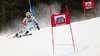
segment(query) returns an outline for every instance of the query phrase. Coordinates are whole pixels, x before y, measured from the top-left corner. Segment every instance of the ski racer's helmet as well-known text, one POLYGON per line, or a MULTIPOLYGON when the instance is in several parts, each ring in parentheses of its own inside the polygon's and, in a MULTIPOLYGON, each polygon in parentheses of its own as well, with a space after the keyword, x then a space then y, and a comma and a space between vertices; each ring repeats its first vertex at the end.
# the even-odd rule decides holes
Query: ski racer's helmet
POLYGON ((26 12, 26 16, 30 15, 31 17, 31 13, 30 12, 26 12))

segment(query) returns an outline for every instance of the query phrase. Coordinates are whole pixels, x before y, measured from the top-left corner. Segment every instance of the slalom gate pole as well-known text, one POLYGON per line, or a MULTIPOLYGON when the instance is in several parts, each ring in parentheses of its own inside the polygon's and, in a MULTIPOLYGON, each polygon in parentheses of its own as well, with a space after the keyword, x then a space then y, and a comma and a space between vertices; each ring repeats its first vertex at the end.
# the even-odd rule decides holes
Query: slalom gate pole
POLYGON ((71 23, 70 25, 69 23, 71 32, 73 44, 74 51, 76 51, 74 41, 72 30, 71 23))
MULTIPOLYGON (((76 51, 75 48, 74 40, 72 30, 71 24, 69 24, 72 37, 73 45, 74 51, 76 51)), ((66 4, 66 9, 68 14, 69 13, 68 10, 68 6, 66 4)), ((70 20, 69 19, 69 21, 70 21, 70 20)))
MULTIPOLYGON (((54 42, 53 32, 53 28, 51 23, 51 28, 52 36, 52 40, 53 50, 53 54, 55 54, 54 42)), ((50 5, 50 14, 52 17, 52 9, 50 5)))
POLYGON ((52 35, 52 40, 53 50, 53 54, 55 54, 54 42, 53 31, 53 27, 51 27, 52 35))
MULTIPOLYGON (((86 15, 84 7, 84 6, 83 4, 84 16, 85 21, 86 19, 86 15)), ((84 5, 84 0, 82 0, 83 2, 84 5)))
POLYGON ((84 17, 86 21, 86 17, 85 8, 84 10, 84 17))
POLYGON ((50 14, 52 17, 52 9, 50 5, 50 14))
POLYGON ((68 14, 68 6, 66 4, 66 8, 68 14))
MULTIPOLYGON (((95 6, 94 5, 94 11, 95 9, 96 18, 97 16, 98 18, 97 13, 95 6)), ((93 0, 92 0, 93 2, 95 1, 93 0)))
POLYGON ((17 31, 21 28, 23 27, 23 26, 19 28, 14 31, 5 37, 6 38, 17 31))
POLYGON ((95 6, 94 8, 96 16, 97 18, 97 14, 95 6))

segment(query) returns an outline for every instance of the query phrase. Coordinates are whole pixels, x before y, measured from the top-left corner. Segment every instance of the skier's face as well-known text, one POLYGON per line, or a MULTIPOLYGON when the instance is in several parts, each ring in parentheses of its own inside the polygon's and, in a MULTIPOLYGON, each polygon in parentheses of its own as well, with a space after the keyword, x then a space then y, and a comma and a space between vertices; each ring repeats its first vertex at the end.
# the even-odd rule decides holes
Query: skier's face
POLYGON ((27 18, 30 18, 32 16, 28 15, 27 18))

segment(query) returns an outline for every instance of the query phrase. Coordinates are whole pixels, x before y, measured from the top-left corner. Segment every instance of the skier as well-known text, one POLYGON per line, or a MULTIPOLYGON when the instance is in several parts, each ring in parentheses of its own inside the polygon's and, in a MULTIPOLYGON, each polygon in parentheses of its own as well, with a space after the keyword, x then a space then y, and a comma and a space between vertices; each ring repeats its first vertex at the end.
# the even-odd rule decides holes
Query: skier
POLYGON ((40 28, 34 16, 33 15, 32 17, 30 12, 26 12, 26 16, 22 22, 23 26, 24 25, 22 30, 17 33, 14 37, 20 37, 18 36, 22 37, 21 36, 20 34, 24 33, 27 34, 34 28, 38 28, 36 29, 40 30, 40 28))

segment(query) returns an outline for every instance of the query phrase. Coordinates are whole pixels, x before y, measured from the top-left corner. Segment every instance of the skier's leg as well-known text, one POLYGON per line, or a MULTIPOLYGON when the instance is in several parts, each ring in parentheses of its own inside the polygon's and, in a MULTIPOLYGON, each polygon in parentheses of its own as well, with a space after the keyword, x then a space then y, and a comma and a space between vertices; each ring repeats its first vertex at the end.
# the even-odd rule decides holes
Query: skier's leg
POLYGON ((32 23, 29 22, 27 25, 26 29, 27 29, 25 33, 26 34, 28 34, 30 30, 29 30, 32 24, 32 23))
POLYGON ((18 32, 15 36, 18 36, 26 31, 26 26, 24 26, 22 30, 18 32))
POLYGON ((32 24, 28 30, 29 31, 31 31, 34 27, 32 24))
POLYGON ((27 34, 35 27, 33 25, 29 25, 31 26, 27 27, 27 30, 25 34, 27 34))

